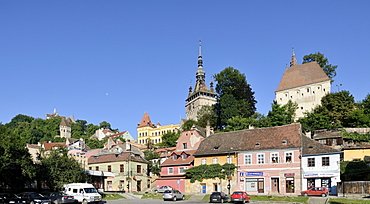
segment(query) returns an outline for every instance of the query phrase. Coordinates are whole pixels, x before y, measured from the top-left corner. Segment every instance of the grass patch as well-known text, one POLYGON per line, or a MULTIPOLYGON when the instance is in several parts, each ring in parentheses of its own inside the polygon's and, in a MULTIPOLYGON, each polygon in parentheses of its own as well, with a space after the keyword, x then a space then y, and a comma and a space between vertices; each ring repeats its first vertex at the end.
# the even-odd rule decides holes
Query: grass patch
POLYGON ((163 199, 163 194, 159 193, 144 193, 146 194, 141 194, 143 195, 141 199, 163 199))
POLYGON ((284 202, 292 202, 303 203, 307 204, 308 202, 308 197, 294 196, 294 197, 276 196, 261 196, 251 195, 251 201, 267 201, 284 202))
POLYGON ((330 198, 328 203, 333 204, 370 204, 370 200, 363 200, 353 199, 337 198, 330 198))
POLYGON ((202 201, 210 201, 210 194, 206 195, 202 198, 201 202, 202 201))
POLYGON ((183 195, 185 196, 184 199, 185 200, 189 200, 189 199, 192 195, 185 194, 187 195, 183 195))
POLYGON ((103 200, 112 200, 121 199, 125 199, 125 197, 118 194, 104 194, 102 201, 103 200))

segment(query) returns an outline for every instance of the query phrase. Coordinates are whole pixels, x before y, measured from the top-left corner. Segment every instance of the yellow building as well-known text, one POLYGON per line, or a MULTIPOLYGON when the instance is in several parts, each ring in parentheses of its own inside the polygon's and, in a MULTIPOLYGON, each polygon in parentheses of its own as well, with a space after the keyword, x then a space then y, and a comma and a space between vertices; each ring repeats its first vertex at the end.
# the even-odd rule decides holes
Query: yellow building
POLYGON ((343 148, 343 157, 344 161, 363 161, 366 155, 370 157, 370 147, 369 145, 367 146, 359 146, 347 147, 343 148))
POLYGON ((110 172, 115 175, 104 179, 104 191, 117 191, 136 192, 140 192, 147 188, 149 183, 147 173, 147 161, 138 154, 130 151, 118 153, 113 153, 99 154, 91 156, 88 160, 88 166, 89 170, 99 172, 110 172))
POLYGON ((159 123, 155 125, 156 124, 152 123, 148 114, 149 113, 144 113, 144 115, 140 123, 138 123, 137 131, 138 135, 138 143, 141 144, 146 144, 150 141, 152 144, 161 143, 162 141, 162 136, 167 133, 177 132, 180 128, 180 124, 176 125, 170 124, 172 125, 168 125, 162 126, 159 123))
MULTIPOLYGON (((189 189, 187 193, 203 193, 209 194, 216 191, 220 192, 221 191, 225 193, 231 193, 237 189, 236 176, 237 173, 235 168, 234 173, 229 177, 225 179, 208 179, 201 182, 197 181, 191 184, 189 179, 186 184, 186 189, 189 189), (229 191, 228 185, 231 189, 229 191)), ((209 155, 200 155, 195 152, 194 166, 205 165, 218 164, 223 165, 226 163, 231 163, 237 166, 237 156, 235 152, 221 152, 217 154, 209 155)))

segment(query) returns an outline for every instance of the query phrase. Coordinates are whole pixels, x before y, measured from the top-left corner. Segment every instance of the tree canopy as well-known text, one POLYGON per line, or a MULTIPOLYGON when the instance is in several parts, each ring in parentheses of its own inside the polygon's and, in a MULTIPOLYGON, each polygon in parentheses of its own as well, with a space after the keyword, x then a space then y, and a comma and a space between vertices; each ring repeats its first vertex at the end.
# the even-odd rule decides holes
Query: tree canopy
MULTIPOLYGON (((314 61, 316 61, 327 75, 329 77, 332 79, 336 76, 336 70, 338 66, 329 64, 329 60, 323 54, 319 52, 316 53, 303 56, 303 64, 314 61)), ((333 83, 333 80, 332 81, 333 83)))
POLYGON ((240 116, 243 118, 247 118, 251 116, 255 113, 256 109, 255 104, 257 103, 254 97, 254 93, 251 87, 247 82, 245 75, 239 72, 240 71, 231 67, 227 67, 219 73, 213 76, 217 83, 216 88, 217 97, 217 101, 215 105, 215 111, 217 118, 217 129, 222 130, 227 126, 227 120, 235 116, 240 116))
POLYGON ((230 164, 226 163, 223 165, 217 164, 203 165, 195 166, 189 169, 185 170, 186 174, 186 176, 190 178, 190 182, 193 183, 196 181, 200 181, 201 182, 205 179, 216 179, 214 178, 224 179, 231 175, 237 167, 233 164, 230 164))

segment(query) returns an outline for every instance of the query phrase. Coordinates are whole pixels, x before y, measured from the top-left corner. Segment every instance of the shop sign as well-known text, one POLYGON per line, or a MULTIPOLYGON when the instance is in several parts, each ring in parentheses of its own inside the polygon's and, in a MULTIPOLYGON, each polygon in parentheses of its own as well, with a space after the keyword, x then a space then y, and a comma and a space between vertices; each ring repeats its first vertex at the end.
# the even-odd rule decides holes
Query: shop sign
POLYGON ((334 177, 336 176, 332 173, 314 173, 310 174, 306 174, 302 175, 305 177, 303 178, 307 178, 322 177, 334 177))
POLYGON ((239 176, 243 177, 246 176, 263 176, 263 172, 241 172, 240 171, 239 176))
POLYGON ((284 173, 284 176, 287 177, 294 177, 295 175, 295 173, 284 173))

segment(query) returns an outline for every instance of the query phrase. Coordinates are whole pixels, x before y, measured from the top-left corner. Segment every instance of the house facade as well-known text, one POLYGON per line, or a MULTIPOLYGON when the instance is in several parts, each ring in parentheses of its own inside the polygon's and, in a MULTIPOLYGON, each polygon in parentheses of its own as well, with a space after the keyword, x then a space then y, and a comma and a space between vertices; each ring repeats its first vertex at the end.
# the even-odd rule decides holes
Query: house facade
POLYGON ((337 183, 341 181, 340 176, 340 151, 320 143, 318 143, 308 138, 304 137, 302 139, 303 146, 302 151, 301 163, 302 169, 302 190, 306 190, 312 187, 327 187, 329 190, 329 194, 333 195, 337 195, 337 183))
POLYGON ((193 129, 188 131, 183 131, 177 141, 176 149, 169 156, 164 162, 160 164, 161 172, 161 176, 156 179, 156 187, 158 188, 161 186, 171 186, 181 192, 189 192, 189 179, 186 178, 186 174, 185 170, 190 168, 194 166, 194 158, 193 154, 199 146, 200 142, 204 139, 205 132, 194 126, 193 125, 193 129))

